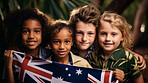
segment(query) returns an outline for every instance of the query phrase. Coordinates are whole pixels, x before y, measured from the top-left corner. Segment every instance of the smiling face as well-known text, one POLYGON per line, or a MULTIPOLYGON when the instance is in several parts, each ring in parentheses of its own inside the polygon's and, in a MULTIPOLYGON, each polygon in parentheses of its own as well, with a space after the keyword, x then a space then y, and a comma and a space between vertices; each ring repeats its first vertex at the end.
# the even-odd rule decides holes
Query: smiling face
POLYGON ((91 23, 85 23, 81 21, 80 20, 77 24, 76 22, 76 35, 75 33, 76 37, 76 40, 75 41, 76 45, 79 50, 84 50, 82 51, 87 50, 88 50, 88 49, 94 42, 96 35, 96 27, 91 23))
POLYGON ((70 52, 72 44, 73 44, 72 37, 72 33, 69 33, 71 32, 67 29, 69 28, 64 27, 66 28, 62 28, 58 33, 55 33, 51 39, 51 48, 55 56, 56 57, 60 58, 64 58, 67 57, 69 52, 70 52))
POLYGON ((117 48, 121 42, 122 40, 123 42, 123 37, 121 32, 117 27, 113 26, 108 22, 105 21, 101 21, 101 25, 99 29, 98 37, 99 39, 98 38, 100 46, 103 48, 104 52, 109 52, 113 53, 117 48))
POLYGON ((22 26, 22 43, 27 49, 32 50, 37 49, 41 43, 42 41, 42 27, 39 21, 38 21, 34 19, 29 19, 25 21, 24 22, 22 26))

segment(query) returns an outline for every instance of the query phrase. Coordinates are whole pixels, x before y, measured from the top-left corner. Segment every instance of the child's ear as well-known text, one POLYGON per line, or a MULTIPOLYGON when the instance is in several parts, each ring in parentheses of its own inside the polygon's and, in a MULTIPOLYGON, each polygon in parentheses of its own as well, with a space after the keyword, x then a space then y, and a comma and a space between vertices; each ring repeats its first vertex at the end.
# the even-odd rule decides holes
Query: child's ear
POLYGON ((122 36, 121 41, 125 40, 124 39, 124 36, 122 36))

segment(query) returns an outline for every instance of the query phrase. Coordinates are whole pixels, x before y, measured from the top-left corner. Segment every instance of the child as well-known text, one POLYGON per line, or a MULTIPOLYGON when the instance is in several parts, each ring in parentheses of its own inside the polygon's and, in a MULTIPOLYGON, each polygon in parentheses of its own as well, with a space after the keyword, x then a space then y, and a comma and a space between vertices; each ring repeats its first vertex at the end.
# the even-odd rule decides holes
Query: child
POLYGON ((84 58, 89 57, 88 55, 94 50, 94 45, 93 45, 95 40, 96 34, 96 29, 98 26, 99 19, 100 15, 100 11, 96 9, 96 8, 92 6, 87 5, 81 8, 76 9, 72 11, 70 17, 69 21, 71 25, 72 25, 74 29, 75 39, 74 46, 72 48, 72 52, 84 58))
POLYGON ((49 31, 49 35, 50 39, 49 37, 50 43, 48 44, 50 44, 52 52, 51 56, 47 59, 50 60, 63 64, 71 65, 75 66, 86 67, 91 68, 90 64, 87 62, 88 61, 80 57, 75 55, 71 52, 70 53, 71 47, 73 44, 73 31, 69 24, 67 22, 60 20, 58 20, 54 22, 51 29, 49 31))
POLYGON ((104 12, 100 19, 100 25, 98 33, 98 38, 99 44, 101 48, 99 51, 95 52, 93 52, 90 56, 88 60, 91 63, 92 67, 104 69, 111 70, 119 69, 123 71, 124 71, 125 76, 123 82, 126 83, 131 83, 129 82, 138 83, 143 83, 143 78, 141 73, 137 65, 137 61, 135 57, 129 52, 124 49, 126 48, 130 48, 132 45, 132 37, 130 31, 131 27, 122 16, 119 15, 111 12, 106 12, 108 11, 104 12))
POLYGON ((45 48, 47 44, 46 39, 47 39, 46 36, 47 26, 48 28, 51 20, 49 17, 38 10, 36 9, 23 9, 21 10, 17 10, 13 13, 12 14, 8 19, 9 19, 7 22, 8 28, 7 35, 8 45, 8 49, 10 49, 11 50, 6 50, 4 54, 5 58, 6 66, 6 78, 9 80, 6 80, 12 83, 14 82, 14 80, 12 68, 12 58, 13 58, 12 54, 13 50, 17 51, 24 52, 27 54, 31 55, 35 57, 43 58, 44 59, 48 58, 49 56, 48 50, 46 49, 45 48))
MULTIPOLYGON (((95 49, 100 49, 93 43, 95 42, 96 34, 98 32, 96 32, 99 25, 98 21, 99 23, 100 12, 99 10, 92 6, 87 5, 80 8, 76 9, 74 9, 71 13, 69 21, 72 26, 74 30, 75 37, 74 40, 75 38, 74 45, 72 47, 71 51, 76 55, 78 55, 84 58, 88 58, 90 53, 91 54, 94 50, 95 49)), ((140 64, 142 65, 138 67, 142 69, 141 70, 145 69, 146 68, 146 64, 144 58, 141 56, 135 53, 130 50, 129 50, 135 56, 140 58, 140 60, 139 64, 140 64)))
POLYGON ((45 48, 47 44, 46 38, 47 34, 46 32, 47 28, 51 22, 51 18, 50 18, 45 14, 44 14, 37 9, 30 9, 32 8, 28 9, 17 10, 9 17, 7 22, 8 28, 7 35, 8 45, 8 49, 12 49, 16 51, 24 52, 30 55, 41 58, 45 59, 48 58, 48 54, 45 48))

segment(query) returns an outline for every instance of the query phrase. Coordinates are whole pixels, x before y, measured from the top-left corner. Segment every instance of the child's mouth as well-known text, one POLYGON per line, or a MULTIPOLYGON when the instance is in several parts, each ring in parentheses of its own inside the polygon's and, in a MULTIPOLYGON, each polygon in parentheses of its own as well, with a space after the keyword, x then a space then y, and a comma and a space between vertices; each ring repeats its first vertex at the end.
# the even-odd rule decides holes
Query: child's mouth
POLYGON ((28 45, 32 46, 35 45, 36 42, 34 41, 29 41, 28 43, 27 41, 28 45))

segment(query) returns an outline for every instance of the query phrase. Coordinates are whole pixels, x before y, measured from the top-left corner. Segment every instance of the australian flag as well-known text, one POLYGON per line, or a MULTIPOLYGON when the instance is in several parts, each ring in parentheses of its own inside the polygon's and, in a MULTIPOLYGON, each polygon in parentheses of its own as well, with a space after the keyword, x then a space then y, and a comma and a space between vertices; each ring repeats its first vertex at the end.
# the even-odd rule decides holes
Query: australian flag
POLYGON ((113 71, 107 70, 96 69, 90 68, 79 67, 67 65, 61 64, 51 61, 38 58, 28 55, 24 53, 18 52, 14 51, 16 52, 13 52, 13 63, 14 69, 15 75, 14 73, 15 78, 21 82, 28 83, 117 83, 117 79, 116 81, 115 76, 112 75, 113 71))

